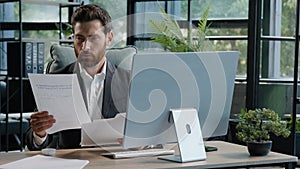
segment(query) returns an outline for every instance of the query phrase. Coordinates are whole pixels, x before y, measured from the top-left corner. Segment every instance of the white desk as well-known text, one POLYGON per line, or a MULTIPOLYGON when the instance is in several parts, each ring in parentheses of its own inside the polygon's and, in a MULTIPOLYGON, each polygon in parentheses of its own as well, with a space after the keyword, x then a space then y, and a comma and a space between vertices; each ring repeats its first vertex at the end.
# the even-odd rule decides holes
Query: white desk
MULTIPOLYGON (((71 159, 80 159, 89 160, 89 164, 84 169, 97 169, 101 167, 101 169, 109 169, 113 168, 117 169, 132 168, 130 169, 138 168, 136 169, 159 168, 222 168, 254 166, 269 165, 288 164, 294 164, 298 161, 298 157, 272 152, 270 152, 269 155, 260 157, 250 157, 245 146, 238 145, 230 143, 219 141, 211 141, 206 143, 206 145, 214 146, 218 147, 218 151, 210 152, 207 153, 207 159, 204 161, 200 161, 185 163, 178 163, 161 160, 157 159, 157 157, 145 157, 126 159, 112 159, 101 156, 100 157, 100 153, 106 151, 100 148, 80 149, 57 150, 56 157, 71 159)), ((31 156, 36 155, 42 153, 39 151, 33 151, 31 152, 22 152, 0 153, 0 164, 3 164, 31 156)), ((119 149, 118 147, 110 148, 108 149, 119 149)))

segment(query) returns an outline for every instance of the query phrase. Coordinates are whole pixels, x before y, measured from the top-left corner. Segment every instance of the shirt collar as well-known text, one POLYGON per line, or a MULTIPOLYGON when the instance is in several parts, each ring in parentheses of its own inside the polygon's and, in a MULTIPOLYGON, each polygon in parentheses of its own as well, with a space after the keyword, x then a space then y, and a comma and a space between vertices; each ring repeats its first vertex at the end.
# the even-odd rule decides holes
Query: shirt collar
MULTIPOLYGON (((92 80, 93 78, 92 76, 88 74, 86 70, 82 67, 80 63, 78 61, 80 75, 83 77, 87 77, 92 80)), ((96 76, 101 76, 101 75, 105 77, 106 73, 107 63, 106 59, 103 66, 103 67, 101 71, 102 72, 97 73, 94 78, 98 77, 96 76)))

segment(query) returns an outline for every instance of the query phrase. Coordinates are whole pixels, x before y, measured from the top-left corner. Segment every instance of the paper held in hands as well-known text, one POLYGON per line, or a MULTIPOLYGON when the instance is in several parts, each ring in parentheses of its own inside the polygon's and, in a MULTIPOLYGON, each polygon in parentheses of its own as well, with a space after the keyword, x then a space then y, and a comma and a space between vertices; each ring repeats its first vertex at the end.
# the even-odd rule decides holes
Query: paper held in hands
POLYGON ((119 138, 123 138, 124 127, 125 125, 125 120, 126 116, 125 113, 118 113, 115 118, 106 119, 94 120, 94 121, 90 123, 86 123, 82 124, 82 131, 81 135, 82 135, 81 141, 81 145, 84 146, 97 146, 115 144, 121 144, 118 141, 119 138))
POLYGON ((56 121, 55 125, 47 130, 47 133, 51 134, 63 130, 70 129, 81 128, 81 124, 86 123, 90 123, 91 121, 86 108, 80 88, 77 76, 76 74, 28 74, 32 89, 35 99, 37 107, 39 111, 47 111, 55 117, 56 121))

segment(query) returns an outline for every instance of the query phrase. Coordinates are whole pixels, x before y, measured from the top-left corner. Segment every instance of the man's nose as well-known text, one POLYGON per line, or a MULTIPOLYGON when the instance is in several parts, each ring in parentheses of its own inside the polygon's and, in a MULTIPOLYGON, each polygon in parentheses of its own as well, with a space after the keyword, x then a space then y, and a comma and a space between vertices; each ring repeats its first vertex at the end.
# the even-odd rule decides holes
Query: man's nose
POLYGON ((90 49, 90 47, 91 43, 89 41, 87 37, 83 43, 82 48, 83 49, 90 49))

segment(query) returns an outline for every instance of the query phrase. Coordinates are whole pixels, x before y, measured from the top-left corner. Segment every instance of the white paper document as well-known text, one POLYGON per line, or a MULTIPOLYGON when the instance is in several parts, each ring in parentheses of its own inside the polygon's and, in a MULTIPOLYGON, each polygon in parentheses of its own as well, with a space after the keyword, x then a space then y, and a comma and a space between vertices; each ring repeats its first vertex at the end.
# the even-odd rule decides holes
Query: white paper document
POLYGON ((105 119, 96 120, 90 123, 83 123, 82 126, 82 136, 81 145, 84 146, 101 145, 116 144, 120 143, 118 141, 119 138, 123 138, 123 134, 125 122, 125 113, 118 113, 115 118, 105 119))
POLYGON ((80 88, 77 76, 76 74, 28 74, 29 79, 35 99, 38 111, 47 111, 55 117, 56 122, 52 127, 47 130, 47 133, 51 134, 62 130, 69 129, 81 128, 81 124, 86 123, 90 123, 91 121, 86 108, 80 88))
POLYGON ((81 169, 86 166, 89 162, 88 160, 68 159, 57 158, 48 156, 38 155, 34 155, 36 156, 29 157, 19 160, 9 163, 2 165, 0 165, 0 169, 81 169))

